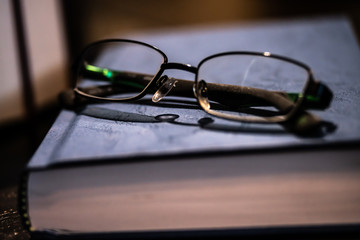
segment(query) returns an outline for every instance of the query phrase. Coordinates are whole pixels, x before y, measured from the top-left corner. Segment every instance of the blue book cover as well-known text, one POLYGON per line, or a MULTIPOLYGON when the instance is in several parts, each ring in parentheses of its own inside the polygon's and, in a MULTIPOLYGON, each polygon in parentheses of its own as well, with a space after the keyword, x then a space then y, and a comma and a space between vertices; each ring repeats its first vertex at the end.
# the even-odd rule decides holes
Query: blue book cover
MULTIPOLYGON (((304 151, 307 147, 341 144, 360 141, 360 80, 360 51, 350 23, 345 17, 310 18, 289 21, 208 26, 171 30, 164 32, 133 34, 125 37, 155 45, 167 54, 170 62, 186 63, 196 66, 204 58, 215 53, 238 50, 243 51, 271 52, 299 60, 310 66, 316 79, 323 81, 334 93, 333 101, 328 109, 320 111, 310 110, 311 113, 333 124, 336 128, 323 134, 304 137, 288 131, 278 124, 235 123, 211 117, 198 107, 195 99, 181 105, 174 98, 154 104, 148 102, 92 104, 75 111, 63 110, 27 166, 28 176, 26 183, 24 215, 25 223, 34 235, 83 238, 90 237, 150 237, 229 236, 235 235, 252 236, 267 234, 311 233, 345 231, 356 232, 360 218, 359 192, 360 171, 357 159, 358 150, 347 152, 326 150, 318 152, 304 151), (272 151, 286 148, 298 148, 297 153, 272 151), (210 117, 214 121, 209 125, 203 125, 210 117)), ((167 76, 183 79, 193 79, 194 75, 177 71, 166 71, 167 76)))
MULTIPOLYGON (((333 92, 334 97, 329 108, 324 111, 309 111, 324 120, 332 123, 337 129, 320 136, 302 137, 287 131, 281 125, 238 123, 224 121, 208 115, 198 107, 195 99, 188 105, 175 104, 168 96, 157 104, 128 103, 92 104, 77 112, 65 110, 62 111, 43 142, 29 163, 29 167, 41 167, 62 162, 114 158, 122 158, 138 156, 165 154, 194 153, 198 152, 260 149, 294 146, 315 145, 360 140, 360 114, 359 101, 360 51, 350 23, 344 17, 335 17, 260 24, 229 25, 178 30, 157 33, 126 36, 128 38, 143 41, 156 46, 167 54, 170 62, 186 63, 196 66, 204 58, 212 54, 227 51, 269 51, 304 62, 311 67, 315 78, 325 83, 333 92), (162 115, 173 115, 180 116, 174 121, 157 121, 157 117, 162 115), (203 118, 211 118, 215 122, 206 128, 200 126, 203 118)), ((177 70, 165 71, 168 76, 183 79, 194 79, 194 75, 177 70)))

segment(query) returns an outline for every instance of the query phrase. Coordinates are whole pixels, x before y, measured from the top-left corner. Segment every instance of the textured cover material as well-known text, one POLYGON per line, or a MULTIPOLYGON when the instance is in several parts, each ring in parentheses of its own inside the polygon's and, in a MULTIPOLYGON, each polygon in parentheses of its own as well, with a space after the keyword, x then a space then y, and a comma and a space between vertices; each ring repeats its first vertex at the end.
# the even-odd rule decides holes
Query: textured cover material
MULTIPOLYGON (((281 126, 237 123, 233 123, 216 119, 211 129, 200 128, 198 121, 209 116, 203 111, 193 106, 179 106, 165 101, 158 104, 104 104, 90 105, 78 112, 63 110, 29 164, 28 168, 36 168, 63 162, 167 154, 188 153, 208 151, 244 150, 306 145, 312 145, 360 140, 360 110, 358 106, 360 85, 360 52, 350 24, 346 18, 335 17, 333 18, 319 18, 281 22, 272 22, 248 24, 219 25, 137 34, 119 37, 140 40, 155 45, 168 55, 169 62, 188 63, 195 66, 205 57, 218 52, 239 50, 254 51, 268 51, 296 59, 305 63, 312 68, 316 79, 321 80, 331 88, 334 94, 334 98, 330 108, 324 111, 313 111, 316 115, 338 126, 334 132, 321 136, 304 138, 285 131, 281 126), (164 114, 176 114, 180 117, 173 122, 158 122, 155 117, 164 114)), ((178 71, 167 71, 166 74, 172 77, 187 78, 195 78, 191 74, 178 71)))

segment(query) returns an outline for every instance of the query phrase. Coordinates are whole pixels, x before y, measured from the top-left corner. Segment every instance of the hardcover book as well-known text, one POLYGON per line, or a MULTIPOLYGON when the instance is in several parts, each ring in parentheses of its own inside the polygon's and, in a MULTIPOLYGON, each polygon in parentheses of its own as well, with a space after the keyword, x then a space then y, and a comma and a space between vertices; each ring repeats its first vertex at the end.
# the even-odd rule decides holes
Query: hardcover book
MULTIPOLYGON (((360 218, 360 165, 358 161, 359 149, 337 149, 337 145, 360 141, 360 120, 359 101, 360 51, 349 21, 343 17, 328 17, 279 22, 206 26, 152 33, 133 34, 125 37, 146 42, 156 46, 166 53, 171 62, 188 63, 195 66, 208 55, 226 51, 267 51, 300 60, 311 67, 316 78, 322 80, 333 91, 334 97, 330 107, 324 111, 310 111, 335 126, 329 131, 322 131, 306 137, 295 134, 278 124, 235 123, 213 118, 199 108, 195 99, 181 104, 173 98, 154 104, 146 99, 133 103, 122 103, 90 104, 75 110, 63 110, 27 166, 21 200, 24 222, 33 235, 42 237, 77 238, 95 236, 105 238, 137 237, 141 238, 248 235, 269 234, 316 233, 351 234, 358 233, 360 218)), ((194 79, 191 74, 178 71, 166 71, 167 75, 182 79, 194 79)))

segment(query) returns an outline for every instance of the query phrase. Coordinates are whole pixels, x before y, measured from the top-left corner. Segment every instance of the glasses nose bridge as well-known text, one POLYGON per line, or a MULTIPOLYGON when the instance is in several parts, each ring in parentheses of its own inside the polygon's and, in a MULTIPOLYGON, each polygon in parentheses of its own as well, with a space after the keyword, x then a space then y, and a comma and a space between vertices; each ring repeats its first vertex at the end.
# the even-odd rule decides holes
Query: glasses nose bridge
POLYGON ((197 67, 195 67, 189 64, 177 63, 165 63, 160 67, 164 70, 174 69, 181 70, 189 72, 196 74, 197 72, 197 67))

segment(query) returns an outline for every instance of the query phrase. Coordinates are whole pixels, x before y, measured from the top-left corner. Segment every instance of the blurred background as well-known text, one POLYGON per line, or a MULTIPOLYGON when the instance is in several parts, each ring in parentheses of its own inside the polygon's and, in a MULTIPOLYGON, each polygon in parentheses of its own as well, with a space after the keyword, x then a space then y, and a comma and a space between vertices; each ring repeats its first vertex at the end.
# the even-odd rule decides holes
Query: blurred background
POLYGON ((165 31, 172 29, 199 26, 210 26, 216 24, 262 22, 319 16, 345 15, 350 19, 359 40, 360 26, 360 1, 340 0, 315 1, 297 0, 163 0, 0 0, 0 30, 1 34, 0 49, 0 239, 29 239, 28 234, 24 231, 20 222, 16 204, 17 196, 17 186, 22 169, 34 153, 55 120, 61 108, 57 99, 59 93, 70 86, 70 67, 75 57, 85 45, 96 40, 112 37, 119 37, 135 32, 165 31))
POLYGON ((120 0, 0 0, 0 30, 2 34, 0 45, 0 135, 0 164, 1 188, 15 185, 22 168, 30 158, 51 126, 61 108, 58 103, 57 97, 60 92, 70 86, 70 65, 75 57, 85 45, 93 41, 105 38, 116 37, 133 32, 173 29, 179 27, 184 28, 193 26, 232 23, 237 22, 241 23, 257 21, 261 22, 329 15, 346 15, 352 21, 356 35, 360 32, 360 1, 318 1, 294 0, 290 1, 278 0, 120 0))

